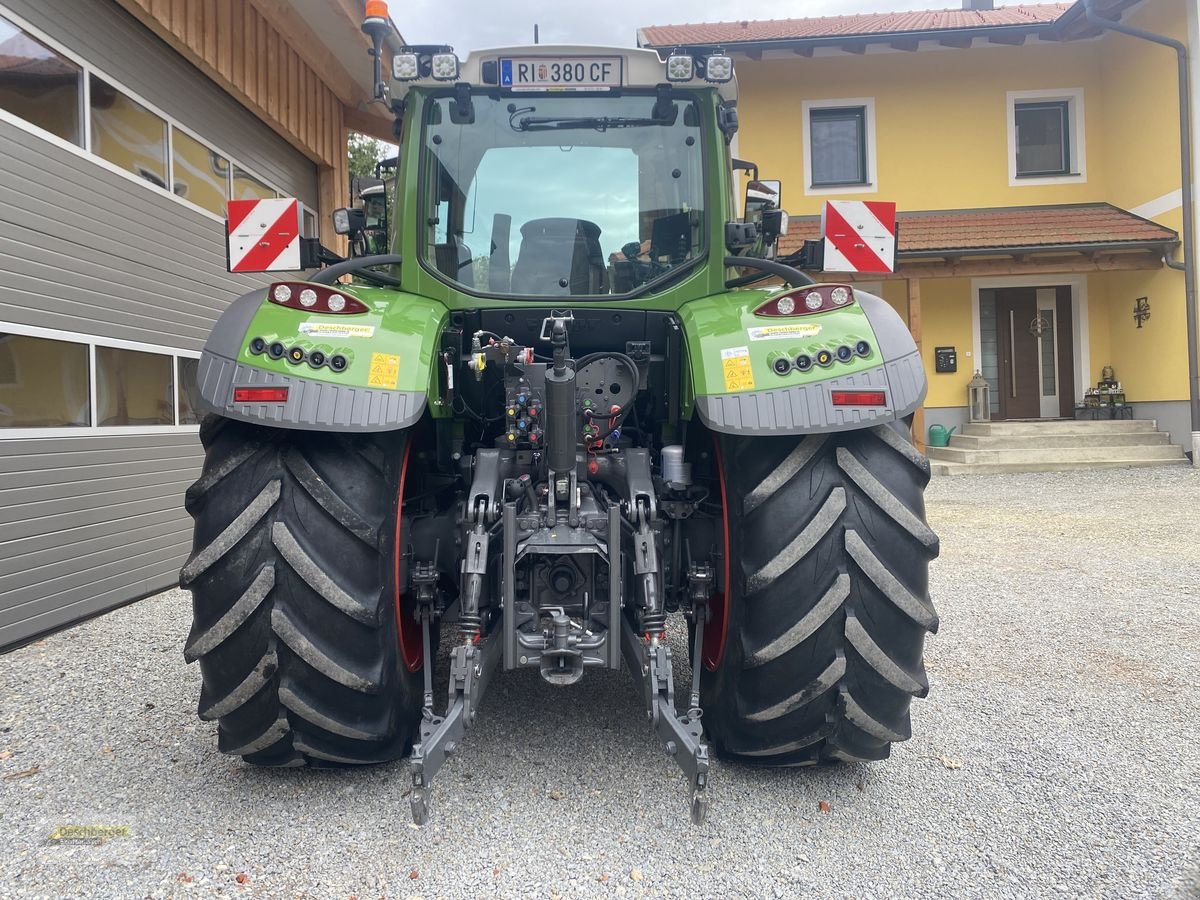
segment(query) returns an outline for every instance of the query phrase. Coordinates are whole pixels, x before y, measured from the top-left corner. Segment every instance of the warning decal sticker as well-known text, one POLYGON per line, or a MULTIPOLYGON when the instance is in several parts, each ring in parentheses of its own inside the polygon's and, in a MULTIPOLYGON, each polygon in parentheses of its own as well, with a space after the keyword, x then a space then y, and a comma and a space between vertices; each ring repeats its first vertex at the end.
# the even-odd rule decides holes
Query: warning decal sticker
POLYGON ((375 387, 393 389, 397 388, 400 362, 400 355, 377 353, 372 353, 368 378, 368 386, 375 387))
POLYGON ((803 337, 815 337, 821 332, 822 326, 818 324, 797 324, 792 324, 752 327, 748 329, 749 339, 754 341, 803 337))
POLYGON ((325 322, 305 322, 300 324, 299 329, 300 333, 314 337, 363 338, 371 338, 375 332, 375 327, 371 325, 348 324, 325 322))
POLYGON ((755 385, 748 347, 722 349, 722 365, 726 392, 740 391, 753 389, 755 385))

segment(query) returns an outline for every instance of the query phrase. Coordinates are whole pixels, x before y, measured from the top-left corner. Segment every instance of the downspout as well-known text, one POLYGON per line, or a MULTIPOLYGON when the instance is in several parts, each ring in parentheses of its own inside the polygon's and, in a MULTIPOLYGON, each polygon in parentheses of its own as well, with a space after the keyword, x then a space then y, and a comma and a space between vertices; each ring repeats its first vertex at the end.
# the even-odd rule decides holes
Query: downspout
POLYGON ((1183 202, 1183 265, 1167 257, 1166 262, 1169 267, 1184 271, 1186 327, 1188 350, 1192 464, 1200 466, 1200 368, 1198 364, 1194 212, 1192 169, 1192 136, 1188 49, 1185 44, 1174 39, 1102 17, 1094 11, 1095 0, 1083 0, 1086 20, 1101 28, 1173 48, 1177 55, 1182 198, 1183 202))

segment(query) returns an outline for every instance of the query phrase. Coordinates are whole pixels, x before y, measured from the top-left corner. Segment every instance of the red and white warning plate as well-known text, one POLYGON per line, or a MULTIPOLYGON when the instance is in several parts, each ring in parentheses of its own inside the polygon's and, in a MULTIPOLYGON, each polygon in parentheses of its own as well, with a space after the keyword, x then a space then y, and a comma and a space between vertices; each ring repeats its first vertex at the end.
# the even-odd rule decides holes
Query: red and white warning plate
POLYGON ((895 271, 896 237, 896 204, 890 201, 826 201, 822 215, 822 231, 824 239, 823 271, 831 272, 890 273, 895 271))
POLYGON ((228 271, 240 273, 278 271, 297 271, 301 269, 300 237, 301 212, 298 201, 292 198, 257 200, 232 200, 227 203, 228 271))

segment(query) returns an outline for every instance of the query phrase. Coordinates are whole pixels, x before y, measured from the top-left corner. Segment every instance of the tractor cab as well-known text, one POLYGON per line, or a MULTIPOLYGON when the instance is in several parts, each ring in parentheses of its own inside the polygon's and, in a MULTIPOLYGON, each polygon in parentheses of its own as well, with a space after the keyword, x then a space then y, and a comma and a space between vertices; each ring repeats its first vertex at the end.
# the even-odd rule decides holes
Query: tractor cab
MULTIPOLYGON (((563 297, 628 298, 660 292, 706 269, 725 275, 727 255, 772 258, 781 218, 762 215, 770 200, 761 190, 751 191, 759 202, 746 204, 747 218, 738 216, 736 178, 730 146, 737 129, 736 82, 729 55, 680 49, 663 59, 655 51, 615 47, 519 46, 476 51, 460 59, 448 45, 405 47, 393 56, 389 82, 377 57, 379 94, 395 112, 402 143, 390 234, 390 252, 419 260, 421 269, 458 293, 521 298, 563 297)), ((351 235, 353 256, 379 245, 360 238, 370 228, 365 220, 337 229, 351 235)))

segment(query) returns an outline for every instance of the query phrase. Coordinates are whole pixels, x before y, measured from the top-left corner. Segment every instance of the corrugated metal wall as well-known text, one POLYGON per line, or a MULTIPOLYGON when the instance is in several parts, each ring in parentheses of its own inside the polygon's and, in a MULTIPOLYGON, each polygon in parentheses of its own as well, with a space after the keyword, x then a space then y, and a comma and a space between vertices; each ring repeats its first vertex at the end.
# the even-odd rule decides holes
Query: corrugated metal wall
POLYGON ((0 645, 10 643, 175 584, 190 541, 189 519, 182 513, 182 493, 198 473, 203 454, 194 435, 166 434, 159 436, 99 436, 64 439, 0 440, 0 645))
MULTIPOLYGON (((221 224, 162 194, 17 127, 0 121, 0 321, 192 350, 200 350, 212 322, 232 298, 269 279, 227 275, 221 224)), ((0 430, 0 647, 174 584, 190 543, 190 527, 181 505, 185 488, 198 474, 202 456, 195 434, 87 435, 29 439, 7 438, 0 430)), ((123 11, 103 0, 0 0, 0 13, 10 10, 240 161, 315 208, 318 193, 316 167, 123 11)))

